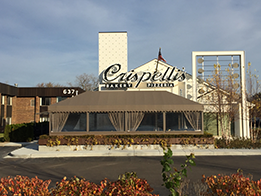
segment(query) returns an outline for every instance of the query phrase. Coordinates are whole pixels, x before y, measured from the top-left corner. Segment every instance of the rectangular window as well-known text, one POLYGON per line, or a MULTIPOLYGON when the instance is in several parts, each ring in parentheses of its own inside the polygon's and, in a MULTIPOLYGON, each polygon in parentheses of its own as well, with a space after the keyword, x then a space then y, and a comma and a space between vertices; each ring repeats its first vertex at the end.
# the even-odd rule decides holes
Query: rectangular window
POLYGON ((8 96, 7 99, 7 105, 12 105, 12 97, 8 96))
POLYGON ((145 113, 143 118, 139 126, 136 131, 162 131, 163 129, 163 113, 156 113, 152 112, 154 113, 145 113))
POLYGON ((1 104, 4 105, 5 100, 5 96, 3 95, 1 95, 1 104))
POLYGON ((86 131, 86 113, 70 113, 62 130, 62 132, 79 131, 86 131))
POLYGON ((7 117, 6 120, 6 125, 11 125, 12 121, 12 118, 11 117, 7 117))
POLYGON ((200 112, 167 112, 166 115, 166 131, 197 131, 202 130, 202 117, 200 112))
POLYGON ((42 116, 44 117, 40 117, 40 122, 49 122, 49 118, 46 116, 42 116))
POLYGON ((89 116, 89 131, 116 131, 116 130, 111 122, 109 118, 108 113, 90 113, 89 116))
POLYGON ((57 103, 66 99, 68 98, 66 97, 57 97, 57 102, 56 100, 57 103))
POLYGON ((6 108, 6 117, 12 117, 12 106, 9 106, 9 104, 6 108))
POLYGON ((30 106, 33 106, 34 108, 35 104, 35 99, 31 99, 33 100, 30 100, 30 106))
POLYGON ((50 105, 51 103, 51 98, 49 97, 41 97, 40 100, 40 105, 43 106, 50 105))

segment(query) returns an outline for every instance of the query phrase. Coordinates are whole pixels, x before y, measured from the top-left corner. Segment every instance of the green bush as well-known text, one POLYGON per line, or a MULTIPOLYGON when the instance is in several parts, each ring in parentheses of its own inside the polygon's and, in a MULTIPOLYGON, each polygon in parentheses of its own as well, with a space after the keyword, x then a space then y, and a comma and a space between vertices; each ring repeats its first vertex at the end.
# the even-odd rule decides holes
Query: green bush
POLYGON ((179 170, 174 167, 172 171, 171 165, 175 163, 174 162, 172 159, 173 152, 172 151, 169 147, 168 149, 164 151, 164 155, 162 161, 161 159, 161 164, 163 167, 162 171, 163 183, 164 181, 163 186, 165 186, 171 193, 171 195, 169 196, 178 196, 180 195, 179 190, 184 177, 187 177, 187 168, 191 166, 195 166, 195 163, 193 159, 195 159, 194 153, 193 155, 192 152, 189 156, 185 156, 187 157, 187 161, 186 159, 185 164, 181 164, 181 168, 183 168, 179 170))
POLYGON ((26 123, 22 124, 18 124, 6 125, 4 133, 4 137, 5 141, 10 142, 28 142, 33 140, 34 136, 34 132, 33 123, 26 123))
POLYGON ((215 139, 214 143, 216 148, 220 148, 237 149, 243 148, 248 149, 252 149, 261 148, 261 141, 259 140, 255 141, 250 139, 242 138, 234 138, 230 139, 222 138, 218 138, 220 139, 215 139))
POLYGON ((4 141, 5 141, 9 142, 10 140, 9 134, 11 133, 11 125, 6 125, 4 131, 4 141))
POLYGON ((34 123, 34 138, 37 139, 42 135, 47 134, 49 134, 49 122, 37 122, 39 123, 34 123))

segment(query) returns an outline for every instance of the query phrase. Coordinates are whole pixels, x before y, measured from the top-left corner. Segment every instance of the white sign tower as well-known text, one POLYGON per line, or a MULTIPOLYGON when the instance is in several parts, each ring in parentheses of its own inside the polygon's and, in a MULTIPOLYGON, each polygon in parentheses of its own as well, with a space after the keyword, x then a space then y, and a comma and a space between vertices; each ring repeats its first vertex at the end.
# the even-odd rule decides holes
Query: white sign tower
MULTIPOLYGON (((241 93, 242 101, 240 105, 241 109, 239 111, 239 117, 237 126, 235 128, 235 132, 236 136, 241 137, 249 138, 250 136, 249 127, 248 123, 249 121, 247 113, 246 99, 245 66, 245 52, 243 51, 193 51, 192 54, 192 79, 193 83, 192 87, 193 87, 192 97, 193 101, 197 101, 197 97, 198 97, 197 93, 198 89, 197 84, 198 86, 197 80, 198 76, 197 75, 197 71, 200 72, 198 73, 207 71, 207 59, 211 58, 211 57, 216 59, 217 63, 221 62, 230 61, 233 65, 233 61, 237 60, 240 68, 239 72, 240 78, 239 76, 240 81, 239 81, 241 89, 241 93), (199 70, 196 67, 201 66, 199 70), (223 61, 222 58, 226 58, 223 61)), ((204 74, 202 79, 201 75, 202 80, 203 78, 204 80, 204 74)), ((209 60, 209 62, 211 61, 213 60, 209 60)))
MULTIPOLYGON (((99 32, 99 72, 100 84, 103 82, 102 81, 102 75, 104 70, 110 66, 114 64, 120 64, 121 66, 121 72, 127 72, 128 68, 128 60, 127 39, 127 32, 123 31, 124 32, 99 32)), ((100 90, 101 86, 102 85, 100 85, 99 90, 100 90)))

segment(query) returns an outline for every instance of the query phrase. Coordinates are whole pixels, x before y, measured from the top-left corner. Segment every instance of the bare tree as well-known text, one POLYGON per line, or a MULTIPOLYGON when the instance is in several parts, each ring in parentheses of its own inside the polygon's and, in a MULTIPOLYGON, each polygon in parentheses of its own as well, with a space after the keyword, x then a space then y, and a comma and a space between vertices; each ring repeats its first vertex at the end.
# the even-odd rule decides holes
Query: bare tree
POLYGON ((221 66, 222 65, 216 64, 214 66, 214 70, 211 76, 207 79, 207 83, 211 86, 212 89, 211 96, 208 96, 207 98, 209 105, 209 110, 216 114, 219 130, 222 136, 222 137, 226 138, 231 135, 231 124, 239 115, 238 111, 238 107, 241 100, 239 84, 234 80, 239 76, 234 74, 233 69, 229 63, 229 68, 225 69, 225 73, 222 73, 221 66))
POLYGON ((261 92, 261 87, 259 77, 256 73, 258 72, 255 69, 253 74, 252 72, 251 69, 251 64, 249 61, 248 65, 247 74, 247 98, 250 103, 249 108, 250 112, 249 113, 249 119, 251 120, 250 127, 251 138, 255 140, 257 139, 259 131, 258 130, 256 126, 257 125, 257 121, 258 119, 260 123, 261 115, 261 95, 260 90, 261 92), (253 120, 253 124, 252 122, 253 120))
POLYGON ((87 91, 91 91, 95 90, 98 86, 99 82, 98 77, 96 77, 92 74, 88 74, 84 73, 83 74, 76 76, 76 78, 74 82, 74 83, 69 82, 68 85, 71 86, 75 86, 80 87, 84 90, 87 91))
POLYGON ((57 83, 57 84, 50 82, 46 83, 39 83, 35 86, 40 87, 60 87, 63 85, 61 85, 57 83))
POLYGON ((251 124, 251 130, 250 128, 251 134, 251 136, 253 140, 255 140, 259 138, 260 136, 259 137, 261 118, 261 93, 258 93, 253 96, 251 101, 252 105, 251 109, 250 110, 250 116, 252 120, 251 124))

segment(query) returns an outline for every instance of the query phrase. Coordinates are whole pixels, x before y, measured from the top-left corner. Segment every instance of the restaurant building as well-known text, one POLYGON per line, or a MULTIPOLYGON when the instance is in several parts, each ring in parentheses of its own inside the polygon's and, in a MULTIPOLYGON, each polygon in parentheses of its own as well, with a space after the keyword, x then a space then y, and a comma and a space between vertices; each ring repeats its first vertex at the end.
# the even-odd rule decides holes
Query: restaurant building
MULTIPOLYGON (((206 125, 204 118, 205 114, 217 112, 213 109, 216 90, 214 86, 207 83, 204 77, 204 73, 212 70, 206 62, 219 64, 224 63, 233 64, 233 72, 235 77, 240 85, 241 93, 245 91, 244 60, 244 52, 240 51, 192 52, 192 75, 186 72, 184 67, 180 68, 168 64, 162 56, 160 50, 158 57, 134 69, 128 71, 127 38, 127 32, 99 32, 99 89, 95 92, 86 92, 74 98, 50 105, 48 109, 50 116, 50 135, 74 135, 97 134, 142 134, 146 133, 153 134, 202 134, 206 125), (212 102, 205 99, 211 96, 213 98, 212 102)), ((249 131, 246 106, 244 102, 245 99, 243 95, 241 103, 234 105, 238 108, 240 115, 232 121, 229 135, 233 135, 243 137, 249 137, 249 131)), ((211 128, 208 126, 207 130, 215 135, 221 135, 219 124, 215 118, 211 123, 211 128)))

